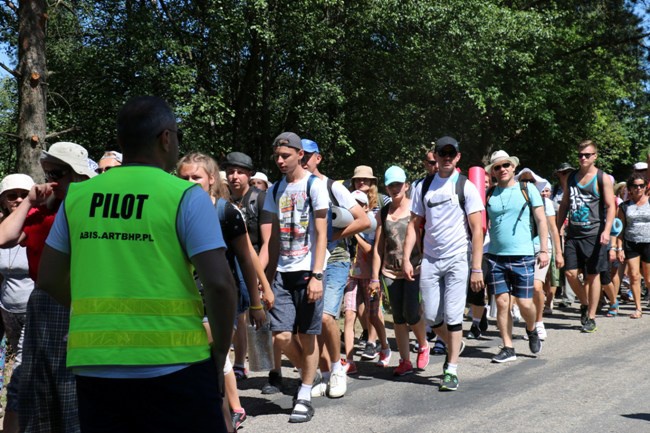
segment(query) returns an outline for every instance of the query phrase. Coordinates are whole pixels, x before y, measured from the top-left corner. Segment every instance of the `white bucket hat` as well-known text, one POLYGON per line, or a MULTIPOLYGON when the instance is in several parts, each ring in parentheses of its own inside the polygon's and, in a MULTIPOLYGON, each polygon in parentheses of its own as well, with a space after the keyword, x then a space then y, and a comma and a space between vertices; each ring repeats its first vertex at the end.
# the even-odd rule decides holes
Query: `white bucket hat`
POLYGON ((249 179, 255 179, 264 181, 267 185, 267 187, 270 187, 271 186, 271 182, 269 182, 267 175, 262 172, 257 172, 249 179))
POLYGON ((491 173, 493 166, 498 163, 506 160, 511 162, 515 167, 519 166, 519 160, 517 157, 511 156, 506 152, 502 150, 498 150, 493 153, 490 158, 490 163, 485 168, 486 173, 491 173))
POLYGON ((0 195, 7 191, 15 189, 19 189, 23 190, 30 191, 34 183, 33 179, 29 176, 25 174, 10 174, 2 179, 0 183, 0 195))
POLYGON ((41 157, 41 161, 51 161, 57 163, 63 163, 71 167, 73 171, 80 175, 84 175, 91 178, 98 174, 90 167, 87 149, 77 144, 70 142, 56 142, 47 151, 43 151, 41 157))

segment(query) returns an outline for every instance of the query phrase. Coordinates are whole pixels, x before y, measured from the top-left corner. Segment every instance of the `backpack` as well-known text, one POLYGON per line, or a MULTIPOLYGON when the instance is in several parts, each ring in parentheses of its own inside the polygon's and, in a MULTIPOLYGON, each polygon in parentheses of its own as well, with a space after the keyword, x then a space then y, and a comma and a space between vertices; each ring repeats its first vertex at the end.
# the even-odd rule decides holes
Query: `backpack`
MULTIPOLYGON (((525 200, 525 203, 520 212, 520 217, 523 211, 527 205, 529 209, 529 213, 531 232, 531 238, 535 239, 534 238, 538 236, 538 230, 536 222, 534 216, 534 212, 527 188, 528 188, 529 181, 519 181, 520 190, 525 200)), ((486 205, 489 206, 489 201, 495 190, 496 186, 491 186, 488 190, 486 194, 486 205)), ((545 210, 546 206, 545 201, 542 197, 542 202, 545 210)))
POLYGON ((259 214, 260 204, 263 205, 263 199, 260 203, 260 195, 262 191, 255 187, 250 187, 246 194, 241 199, 239 203, 239 208, 244 216, 250 239, 256 250, 259 248, 260 239, 259 238, 259 214))

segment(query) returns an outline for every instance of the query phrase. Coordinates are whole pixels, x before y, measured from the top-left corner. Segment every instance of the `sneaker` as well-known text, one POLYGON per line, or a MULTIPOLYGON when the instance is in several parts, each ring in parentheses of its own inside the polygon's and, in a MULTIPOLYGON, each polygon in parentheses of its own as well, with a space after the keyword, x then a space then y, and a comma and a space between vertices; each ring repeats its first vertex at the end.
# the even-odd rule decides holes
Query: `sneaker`
POLYGON ((581 330, 581 332, 586 333, 592 333, 596 331, 597 329, 595 321, 595 319, 592 319, 588 318, 583 326, 581 330))
POLYGON ((233 366, 233 371, 235 375, 236 380, 243 380, 248 378, 248 371, 245 367, 239 366, 233 366))
POLYGON ((428 366, 430 359, 430 348, 427 344, 427 346, 419 348, 418 350, 417 361, 416 366, 417 364, 417 368, 422 370, 426 368, 428 366))
POLYGON ((357 366, 355 362, 353 361, 341 360, 343 367, 343 369, 347 375, 351 375, 358 374, 357 366))
POLYGON ((378 350, 377 345, 369 341, 366 345, 362 355, 363 360, 364 359, 371 360, 375 359, 378 355, 378 350))
POLYGON ((486 332, 488 328, 488 321, 487 317, 488 313, 488 309, 486 308, 483 313, 482 317, 479 323, 479 328, 482 333, 486 332))
POLYGON ((581 325, 583 325, 583 327, 588 319, 588 306, 584 305, 581 305, 580 307, 581 321, 581 325))
POLYGON ((473 323, 467 335, 467 339, 478 339, 482 336, 481 332, 480 327, 473 323))
POLYGON ((393 375, 396 376, 402 376, 413 373, 413 368, 412 364, 409 360, 405 360, 401 359, 400 358, 398 367, 396 367, 393 371, 393 375))
POLYGON ((492 358, 492 362, 501 363, 503 363, 516 360, 516 358, 515 349, 510 347, 503 347, 497 355, 496 355, 492 358))
POLYGON ((368 331, 364 329, 358 341, 358 346, 360 349, 364 349, 366 346, 368 338, 368 331))
POLYGON ((431 331, 427 332, 427 337, 426 337, 428 342, 434 342, 437 336, 435 332, 436 331, 430 330, 431 331))
POLYGON ((339 398, 344 396, 347 390, 347 379, 345 371, 342 369, 331 373, 330 379, 327 388, 327 396, 331 398, 339 398))
POLYGON ((441 355, 446 353, 447 352, 446 345, 441 339, 437 339, 434 345, 433 350, 433 354, 436 355, 441 355))
POLYGON ((242 408, 232 412, 232 423, 235 431, 238 430, 243 423, 247 418, 246 412, 245 412, 244 408, 242 408))
POLYGON ((313 398, 325 396, 327 395, 328 384, 323 379, 321 374, 317 372, 312 385, 311 396, 313 398))
POLYGON ((540 323, 536 324, 536 329, 540 340, 544 341, 547 337, 547 333, 543 322, 538 322, 540 323))
POLYGON ((269 371, 269 379, 268 383, 263 386, 261 393, 266 395, 280 393, 282 389, 282 377, 280 373, 273 371, 269 371))
POLYGON ((512 308, 511 314, 512 314, 513 323, 519 323, 521 320, 522 322, 522 316, 521 316, 519 307, 517 305, 513 305, 512 308))
POLYGON ((529 343, 529 348, 531 352, 531 353, 536 354, 540 353, 542 348, 542 343, 540 338, 536 329, 532 331, 525 330, 528 337, 529 343))
POLYGON ((379 356, 379 360, 376 365, 383 368, 388 367, 392 353, 390 349, 391 348, 387 348, 389 349, 381 350, 379 356))
POLYGON ((548 306, 545 306, 543 310, 543 315, 547 315, 546 316, 554 314, 553 313, 553 308, 548 306))
POLYGON ((458 379, 457 375, 446 372, 445 373, 439 389, 441 391, 454 391, 458 389, 458 379))

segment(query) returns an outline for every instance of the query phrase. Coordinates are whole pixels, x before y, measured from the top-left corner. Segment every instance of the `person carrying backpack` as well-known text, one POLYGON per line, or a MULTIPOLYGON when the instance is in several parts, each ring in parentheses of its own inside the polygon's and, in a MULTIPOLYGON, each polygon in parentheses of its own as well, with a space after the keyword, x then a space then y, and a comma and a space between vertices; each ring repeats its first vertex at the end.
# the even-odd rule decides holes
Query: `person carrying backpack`
POLYGON ((448 352, 443 371, 444 376, 439 391, 454 391, 458 389, 457 369, 459 356, 463 346, 462 337, 462 324, 467 292, 468 278, 473 291, 482 290, 484 283, 481 267, 483 239, 481 212, 485 208, 476 186, 456 171, 456 166, 461 157, 458 143, 453 137, 443 137, 436 142, 434 157, 437 161, 438 173, 430 175, 417 185, 412 196, 411 215, 404 244, 403 270, 406 279, 412 281, 414 277, 414 269, 409 257, 418 239, 423 239, 423 253, 419 285, 423 303, 425 319, 433 324, 433 330, 446 344, 448 352), (471 273, 468 257, 471 238, 471 273))

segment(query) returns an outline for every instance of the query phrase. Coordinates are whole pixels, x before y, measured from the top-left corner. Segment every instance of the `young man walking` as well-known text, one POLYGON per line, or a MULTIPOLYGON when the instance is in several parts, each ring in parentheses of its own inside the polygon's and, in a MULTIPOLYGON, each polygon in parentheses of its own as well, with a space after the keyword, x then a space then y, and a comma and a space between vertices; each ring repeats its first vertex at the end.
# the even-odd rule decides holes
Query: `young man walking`
POLYGON ((474 291, 482 290, 484 282, 481 268, 483 240, 481 212, 484 208, 481 198, 476 187, 456 171, 456 166, 461 157, 458 142, 451 137, 443 137, 436 142, 434 158, 437 162, 438 174, 432 174, 416 186, 412 194, 411 217, 408 225, 404 248, 403 270, 406 278, 412 281, 414 269, 409 259, 416 242, 423 238, 423 256, 420 274, 420 286, 425 318, 432 324, 437 335, 446 343, 448 354, 443 370, 444 376, 439 389, 443 391, 454 391, 458 389, 457 366, 462 343, 462 324, 467 292, 468 278, 474 291), (471 243, 471 273, 469 265, 468 247, 471 243), (462 186, 462 199, 456 192, 462 186))

